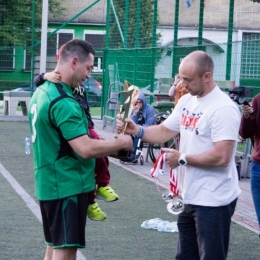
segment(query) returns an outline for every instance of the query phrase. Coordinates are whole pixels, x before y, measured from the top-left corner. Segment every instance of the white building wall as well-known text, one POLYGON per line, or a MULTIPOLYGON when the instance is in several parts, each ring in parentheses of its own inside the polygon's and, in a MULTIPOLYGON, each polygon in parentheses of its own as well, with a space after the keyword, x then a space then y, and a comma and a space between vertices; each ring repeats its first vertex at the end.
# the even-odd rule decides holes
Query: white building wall
MULTIPOLYGON (((205 51, 211 56, 214 62, 215 67, 214 72, 214 80, 226 80, 226 62, 227 46, 228 34, 227 30, 214 29, 211 30, 207 29, 203 29, 203 38, 212 42, 219 45, 225 52, 221 53, 213 46, 208 46, 205 51)), ((233 31, 233 37, 232 56, 231 79, 229 80, 235 81, 235 85, 238 86, 239 84, 239 75, 241 63, 241 45, 242 35, 241 31, 233 31)), ((172 69, 172 55, 170 56, 166 56, 157 64, 155 72, 155 78, 167 77, 165 78, 171 77, 172 69)), ((173 41, 174 34, 174 30, 171 28, 160 28, 156 31, 162 35, 161 40, 161 45, 163 46, 168 44, 173 41)), ((178 32, 178 39, 193 37, 198 37, 198 29, 180 28, 178 32)))

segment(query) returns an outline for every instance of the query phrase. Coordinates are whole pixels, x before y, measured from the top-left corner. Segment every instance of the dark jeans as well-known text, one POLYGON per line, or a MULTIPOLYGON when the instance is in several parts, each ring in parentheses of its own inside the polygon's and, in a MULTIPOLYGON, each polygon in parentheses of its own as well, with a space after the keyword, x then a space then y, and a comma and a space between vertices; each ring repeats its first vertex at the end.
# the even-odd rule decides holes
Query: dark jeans
MULTIPOLYGON (((251 181, 251 190, 254 204, 257 217, 259 226, 260 226, 260 164, 255 162, 252 162, 251 169, 251 173, 250 177, 251 181)), ((259 235, 260 237, 260 234, 259 235)))
POLYGON ((231 218, 234 212, 237 200, 236 198, 233 202, 225 206, 215 207, 211 207, 192 205, 191 204, 185 205, 184 210, 178 217, 178 223, 179 235, 176 258, 178 260, 225 260, 227 256, 229 242, 231 218))

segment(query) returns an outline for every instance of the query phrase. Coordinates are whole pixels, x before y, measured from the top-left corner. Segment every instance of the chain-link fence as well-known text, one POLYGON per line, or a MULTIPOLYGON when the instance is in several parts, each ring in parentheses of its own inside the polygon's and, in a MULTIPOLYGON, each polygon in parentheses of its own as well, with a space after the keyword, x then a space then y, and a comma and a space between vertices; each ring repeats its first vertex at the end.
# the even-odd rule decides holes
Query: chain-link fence
MULTIPOLYGON (((49 0, 46 71, 55 69, 57 52, 61 45, 74 38, 80 38, 90 41, 96 49, 95 65, 89 85, 89 99, 93 117, 101 119, 108 96, 109 85, 115 81, 128 82, 139 87, 146 93, 150 93, 148 101, 152 103, 163 79, 170 80, 178 71, 178 67, 183 57, 195 50, 204 50, 213 58, 215 66, 214 77, 218 85, 226 90, 232 87, 245 86, 240 95, 247 95, 250 100, 259 92, 260 80, 260 28, 259 17, 260 3, 242 0, 218 1, 209 0, 205 1, 199 0, 186 1, 174 0, 155 1, 149 0, 103 0, 69 1, 49 0), (102 90, 98 94, 94 91, 102 86, 102 90)), ((34 77, 40 73, 41 49, 41 37, 42 15, 42 1, 38 0, 26 1, 0 1, 1 14, 0 22, 0 115, 26 115, 30 97, 34 90, 33 83, 34 77)))

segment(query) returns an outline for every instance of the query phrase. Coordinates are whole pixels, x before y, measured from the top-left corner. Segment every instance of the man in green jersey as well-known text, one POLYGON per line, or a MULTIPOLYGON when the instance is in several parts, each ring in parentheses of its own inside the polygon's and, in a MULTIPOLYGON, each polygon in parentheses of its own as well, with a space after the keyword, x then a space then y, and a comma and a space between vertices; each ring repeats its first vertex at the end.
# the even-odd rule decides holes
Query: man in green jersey
POLYGON ((93 65, 95 52, 91 44, 83 40, 75 39, 66 43, 62 49, 56 69, 61 74, 61 83, 57 84, 47 81, 42 85, 38 87, 31 100, 29 111, 29 118, 34 154, 34 160, 36 195, 39 200, 43 222, 44 235, 47 245, 45 260, 58 259, 76 259, 77 248, 85 247, 85 235, 86 211, 89 203, 87 194, 95 189, 95 179, 94 175, 95 159, 123 149, 132 151, 132 137, 124 135, 118 135, 114 140, 99 140, 89 138, 88 121, 83 110, 73 96, 72 90, 79 86, 84 80, 90 76, 93 65))

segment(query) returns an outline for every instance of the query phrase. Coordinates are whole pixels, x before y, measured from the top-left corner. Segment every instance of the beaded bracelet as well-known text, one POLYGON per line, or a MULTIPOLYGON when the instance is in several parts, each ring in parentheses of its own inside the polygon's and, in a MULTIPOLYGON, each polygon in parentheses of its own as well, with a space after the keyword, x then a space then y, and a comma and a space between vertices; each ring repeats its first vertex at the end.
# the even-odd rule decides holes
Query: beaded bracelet
POLYGON ((135 136, 141 139, 143 138, 144 134, 144 128, 141 126, 140 126, 138 134, 135 136))

